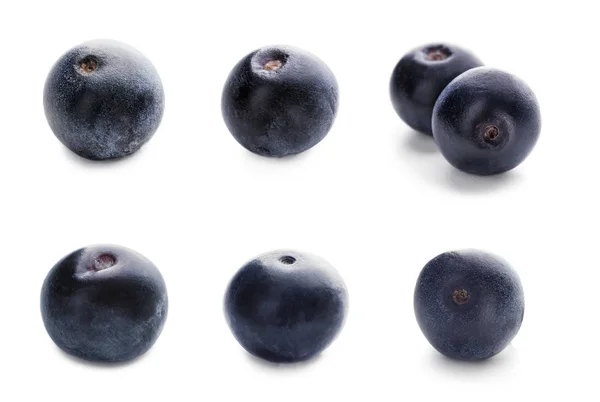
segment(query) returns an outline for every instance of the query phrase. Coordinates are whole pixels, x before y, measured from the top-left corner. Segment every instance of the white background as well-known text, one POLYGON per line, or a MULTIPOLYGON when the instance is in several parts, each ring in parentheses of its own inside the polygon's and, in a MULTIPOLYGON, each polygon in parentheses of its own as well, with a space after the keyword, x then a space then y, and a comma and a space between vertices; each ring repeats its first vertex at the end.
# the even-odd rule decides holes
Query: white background
POLYGON ((262 2, 225 0, 204 5, 197 1, 54 1, 4 2, 0 11, 0 88, 1 148, 0 251, 2 258, 0 301, 0 401, 83 401, 320 401, 371 400, 375 401, 520 400, 531 398, 590 400, 597 398, 598 324, 598 150, 600 146, 597 17, 592 2, 572 1, 553 4, 521 1, 363 1, 359 2, 295 1, 262 2), (510 71, 527 81, 539 98, 543 121, 540 142, 529 158, 514 171, 498 177, 478 178, 455 171, 436 150, 431 139, 413 132, 394 114, 387 88, 392 69, 406 50, 431 41, 446 41, 468 47, 487 64, 510 71), (163 334, 150 352, 131 364, 108 366, 83 363, 59 352, 45 332, 39 312, 39 292, 47 271, 63 256, 81 246, 106 242, 129 246, 150 258, 161 270, 169 288, 170 312, 163 334), (42 105, 43 84, 50 67, 68 48, 93 38, 113 38, 130 44, 149 56, 161 75, 166 93, 166 110, 160 130, 140 152, 117 163, 93 163, 72 155, 54 136, 46 123, 42 105), (298 365, 276 366, 250 357, 233 339, 223 319, 222 298, 227 282, 240 266, 255 255, 283 246, 320 254, 338 268, 348 284, 351 300, 347 324, 337 341, 316 360, 298 365), (328 63, 339 81, 341 102, 336 123, 326 139, 307 153, 283 160, 264 159, 245 151, 227 131, 220 113, 221 86, 235 62, 254 49, 269 44, 289 44, 309 50, 328 63), (412 302, 415 281, 422 266, 439 253, 456 248, 483 248, 508 259, 521 275, 526 297, 525 321, 512 346, 493 359, 479 364, 455 363, 439 356, 422 336, 414 318, 412 302))

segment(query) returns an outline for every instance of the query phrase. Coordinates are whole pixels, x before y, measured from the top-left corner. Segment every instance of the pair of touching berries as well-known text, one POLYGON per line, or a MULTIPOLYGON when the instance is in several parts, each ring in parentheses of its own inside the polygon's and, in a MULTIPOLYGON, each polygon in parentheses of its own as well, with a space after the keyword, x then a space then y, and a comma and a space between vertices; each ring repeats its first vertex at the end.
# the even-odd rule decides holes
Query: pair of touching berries
MULTIPOLYGON (((113 245, 96 245, 77 250, 63 258, 51 269, 44 282, 41 294, 41 308, 43 321, 50 337, 65 352, 86 360, 111 362, 131 360, 145 353, 158 339, 167 318, 168 300, 165 282, 157 267, 145 257, 130 249, 113 245)), ((338 335, 344 325, 348 311, 348 290, 339 272, 325 260, 315 255, 291 250, 279 250, 260 255, 248 262, 234 275, 226 289, 224 304, 225 317, 234 336, 246 350, 256 356, 272 362, 295 362, 309 359, 326 349, 338 335)), ((421 270, 414 293, 414 309, 420 329, 433 347, 448 357, 463 360, 480 360, 492 357, 503 350, 518 332, 524 316, 523 290, 517 274, 502 258, 480 251, 465 250, 443 253, 432 260, 421 270)))
POLYGON ((537 142, 541 127, 540 109, 534 93, 523 81, 512 75, 494 68, 484 67, 482 62, 470 52, 453 45, 427 45, 412 50, 399 61, 393 72, 390 84, 392 102, 397 113, 409 126, 420 132, 432 135, 443 156, 455 167, 465 172, 480 175, 491 175, 506 172, 518 166, 530 153, 537 142))
MULTIPOLYGON (((482 66, 481 61, 465 50, 449 45, 431 45, 415 49, 404 56, 393 71, 390 88, 392 102, 399 115, 408 125, 421 132, 432 134, 443 155, 452 165, 466 172, 482 175, 502 173, 519 165, 528 155, 537 141, 541 125, 539 108, 534 94, 526 84, 508 73, 482 66)), ((97 160, 118 158, 134 153, 150 139, 158 128, 164 111, 164 93, 160 78, 152 63, 134 48, 115 41, 98 40, 88 42, 74 48, 61 57, 51 70, 45 86, 44 105, 49 125, 57 137, 70 149, 82 157, 97 160)), ((289 46, 273 46, 259 49, 247 55, 233 68, 224 86, 221 102, 223 118, 233 137, 248 150, 262 156, 279 157, 301 153, 318 144, 327 134, 333 125, 338 107, 338 85, 332 72, 320 59, 309 53, 289 46)))

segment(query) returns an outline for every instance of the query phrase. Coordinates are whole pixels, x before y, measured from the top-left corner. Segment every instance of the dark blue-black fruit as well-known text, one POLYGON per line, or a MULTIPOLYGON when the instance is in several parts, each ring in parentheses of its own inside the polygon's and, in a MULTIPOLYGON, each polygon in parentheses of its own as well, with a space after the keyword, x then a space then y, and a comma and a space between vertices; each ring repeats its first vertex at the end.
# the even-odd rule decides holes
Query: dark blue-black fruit
POLYGON ((44 282, 41 294, 41 309, 43 321, 48 333, 57 346, 67 353, 80 358, 92 361, 114 362, 131 360, 145 353, 155 342, 161 333, 167 317, 168 303, 167 292, 164 280, 156 266, 146 258, 133 250, 114 245, 96 245, 77 250, 63 258, 51 269, 44 282))
POLYGON ((137 50, 123 43, 111 40, 93 40, 72 48, 58 60, 49 73, 44 90, 44 108, 49 125, 56 136, 70 150, 83 157, 93 160, 100 160, 120 158, 134 153, 152 137, 161 122, 164 108, 164 94, 160 77, 151 62, 137 50))
POLYGON ((225 315, 230 328, 238 341, 246 350, 254 355, 272 362, 295 362, 309 359, 322 351, 331 344, 343 327, 348 307, 348 296, 345 284, 337 271, 326 261, 319 257, 310 254, 287 250, 279 250, 261 255, 244 265, 232 279, 227 289, 225 299, 225 315))
POLYGON ((224 120, 233 137, 243 146, 250 151, 263 156, 278 157, 300 153, 313 147, 323 139, 332 127, 338 107, 338 86, 334 75, 324 62, 308 52, 288 46, 272 46, 259 49, 247 55, 232 70, 223 89, 222 100, 222 112, 224 120))
POLYGON ((431 121, 434 106, 438 97, 445 87, 456 77, 469 69, 484 65, 479 59, 468 51, 457 46, 448 44, 429 44, 414 49, 403 56, 393 71, 390 83, 390 93, 392 102, 395 109, 404 122, 417 131, 427 134, 432 135, 431 121))
POLYGON ((432 260, 423 268, 417 281, 414 298, 414 305, 417 321, 424 335, 434 348, 450 358, 462 360, 480 360, 489 358, 501 352, 511 341, 520 329, 524 314, 524 295, 519 277, 507 262, 497 256, 477 250, 465 250, 443 253, 432 260))
POLYGON ((465 172, 480 175, 491 175, 509 171, 523 162, 533 149, 538 139, 541 127, 540 111, 537 100, 533 92, 523 81, 508 73, 488 67, 480 67, 465 72, 451 82, 444 90, 436 102, 432 121, 434 139, 444 157, 455 167, 465 172))

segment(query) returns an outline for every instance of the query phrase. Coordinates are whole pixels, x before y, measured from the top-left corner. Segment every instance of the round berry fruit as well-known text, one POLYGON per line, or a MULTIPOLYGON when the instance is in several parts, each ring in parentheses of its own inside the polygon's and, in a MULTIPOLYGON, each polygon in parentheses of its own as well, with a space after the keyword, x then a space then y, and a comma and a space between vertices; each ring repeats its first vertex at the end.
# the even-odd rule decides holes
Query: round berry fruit
POLYGON ((48 333, 57 346, 69 354, 86 360, 110 362, 127 361, 143 354, 155 343, 161 332, 167 317, 168 301, 165 283, 156 266, 146 258, 130 249, 113 245, 96 245, 77 250, 63 258, 51 269, 44 282, 41 294, 41 309, 43 321, 48 333))
POLYGON ((94 40, 82 44, 70 50, 57 61, 50 72, 45 85, 44 96, 44 109, 49 124, 56 137, 67 147, 80 156, 92 160, 101 160, 119 158, 132 154, 142 147, 153 135, 161 122, 164 108, 164 94, 162 84, 157 72, 149 60, 137 50, 125 44, 110 40, 94 40))
POLYGON ((336 115, 338 103, 338 87, 334 75, 324 62, 308 52, 288 46, 273 46, 262 48, 251 53, 241 60, 232 70, 223 89, 222 102, 222 114, 227 127, 236 140, 249 151, 263 156, 278 157, 300 153, 313 147, 324 138, 332 126, 336 115))
POLYGON ((225 312, 227 321, 235 337, 247 351, 261 358, 274 362, 294 362, 309 359, 322 351, 332 343, 343 326, 347 312, 348 298, 346 287, 338 272, 327 262, 321 258, 313 255, 286 250, 281 250, 264 254, 255 258, 240 269, 231 281, 226 292, 225 301, 225 312))
POLYGON ((540 110, 534 93, 523 81, 508 73, 488 67, 480 67, 468 71, 453 80, 443 91, 436 103, 432 121, 434 138, 444 157, 455 167, 465 172, 480 175, 491 175, 505 172, 514 168, 526 159, 537 142, 541 127, 540 110))
POLYGON ((481 61, 468 51, 457 46, 446 44, 430 44, 413 49, 402 57, 393 71, 390 83, 390 94, 394 108, 403 121, 412 128, 420 132, 432 135, 431 121, 434 106, 438 97, 445 87, 456 77, 469 69, 483 65, 481 61))
POLYGON ((441 353, 453 359, 466 360, 480 360, 489 358, 499 353, 510 343, 520 329, 524 314, 524 295, 519 277, 506 261, 494 255, 476 250, 466 250, 444 253, 431 260, 421 271, 415 290, 414 303, 416 318, 423 333, 432 346, 441 353))

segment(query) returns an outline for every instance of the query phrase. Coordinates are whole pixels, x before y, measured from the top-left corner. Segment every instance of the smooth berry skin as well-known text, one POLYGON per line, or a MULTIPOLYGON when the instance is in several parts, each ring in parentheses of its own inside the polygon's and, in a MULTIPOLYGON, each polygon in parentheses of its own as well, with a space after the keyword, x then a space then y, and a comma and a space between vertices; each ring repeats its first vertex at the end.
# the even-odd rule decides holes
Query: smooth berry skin
POLYGON ((423 269, 417 281, 414 298, 414 305, 417 321, 424 335, 434 348, 447 357, 458 360, 473 361, 487 359, 501 352, 511 341, 519 331, 524 315, 524 295, 519 277, 506 261, 492 254, 476 250, 464 250, 444 253, 431 260, 423 269))
POLYGON ((288 46, 271 46, 259 49, 247 55, 232 70, 225 84, 222 95, 222 114, 227 127, 233 136, 243 147, 256 154, 269 157, 282 157, 303 152, 313 147, 327 135, 333 124, 337 113, 338 103, 338 84, 332 72, 323 61, 303 50, 288 46))
POLYGON ((232 279, 227 289, 225 299, 225 315, 228 324, 238 342, 250 353, 265 360, 278 363, 288 363, 306 360, 320 353, 332 343, 342 328, 347 314, 348 298, 346 287, 339 273, 326 261, 314 255, 288 250, 279 250, 261 255, 244 265, 232 279))
POLYGON ((397 113, 406 124, 415 130, 425 134, 432 135, 432 128, 431 123, 434 106, 437 99, 446 86, 455 78, 467 70, 484 65, 482 61, 468 51, 457 46, 449 44, 428 44, 414 49, 403 56, 396 66, 392 74, 390 82, 390 94, 393 106, 397 113))
POLYGON ((44 91, 44 107, 47 120, 54 134, 69 149, 80 156, 92 160, 101 160, 121 158, 134 153, 147 143, 157 130, 162 119, 164 108, 164 91, 159 75, 150 61, 142 54, 131 46, 112 40, 93 40, 72 48, 59 59, 52 68, 47 78, 44 91))
POLYGON ((58 347, 70 355, 90 361, 103 362, 119 362, 132 360, 148 351, 159 337, 167 318, 168 304, 167 290, 162 276, 154 264, 135 251, 117 245, 96 245, 77 250, 62 259, 51 269, 44 282, 41 294, 41 313, 47 332, 58 347))
POLYGON ((503 173, 513 169, 523 162, 534 148, 538 140, 541 128, 541 119, 539 105, 534 93, 522 80, 508 73, 490 67, 480 67, 468 71, 456 78, 444 89, 435 106, 432 122, 435 141, 444 157, 456 168, 468 173, 484 176, 503 173))

